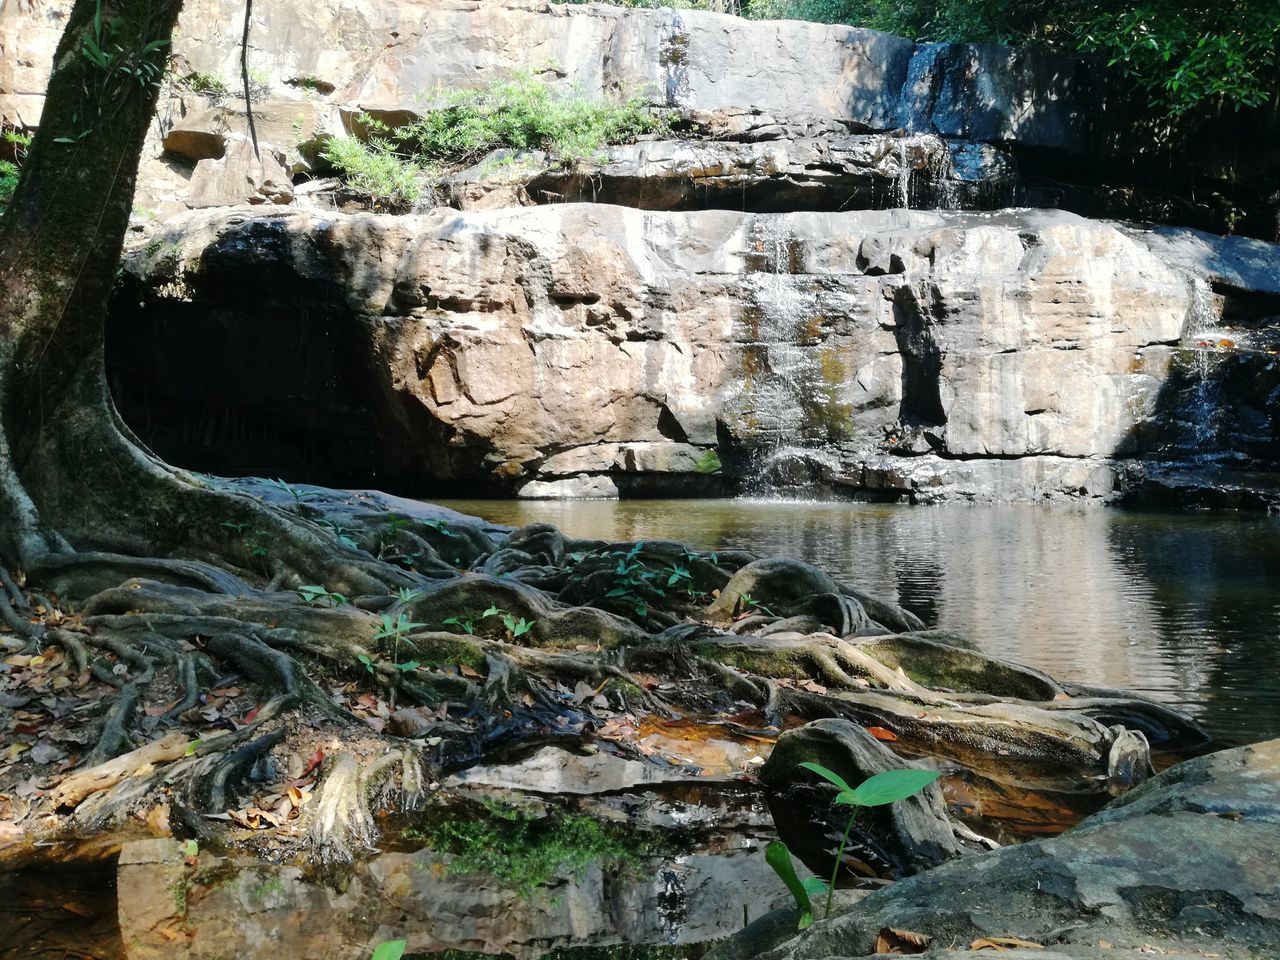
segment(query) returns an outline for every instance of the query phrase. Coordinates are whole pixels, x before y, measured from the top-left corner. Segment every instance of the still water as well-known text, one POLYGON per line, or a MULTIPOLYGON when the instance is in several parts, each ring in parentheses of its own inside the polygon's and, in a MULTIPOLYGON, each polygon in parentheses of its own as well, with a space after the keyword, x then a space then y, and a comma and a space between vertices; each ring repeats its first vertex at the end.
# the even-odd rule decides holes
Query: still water
POLYGON ((904 605, 931 625, 960 632, 989 653, 1035 666, 1065 680, 1134 690, 1190 712, 1226 744, 1280 737, 1280 522, 1255 515, 1132 513, 1092 508, 1021 505, 916 507, 839 502, 635 500, 631 501, 447 501, 447 506, 501 523, 551 522, 576 537, 627 540, 658 538, 683 540, 701 549, 738 548, 807 560, 859 587, 904 605))

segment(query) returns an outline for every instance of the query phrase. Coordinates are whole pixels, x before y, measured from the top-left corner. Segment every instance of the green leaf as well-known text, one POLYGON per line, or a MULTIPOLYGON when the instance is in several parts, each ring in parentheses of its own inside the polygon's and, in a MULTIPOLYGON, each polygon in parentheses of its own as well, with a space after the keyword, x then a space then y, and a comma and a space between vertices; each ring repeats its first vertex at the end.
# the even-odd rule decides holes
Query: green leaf
POLYGON ((395 664, 395 669, 401 672, 408 672, 417 669, 421 664, 417 661, 407 661, 409 662, 395 664))
POLYGON ((198 842, 194 839, 187 839, 181 846, 181 851, 184 856, 189 857, 194 857, 198 855, 199 851, 198 842))
POLYGON ((844 792, 853 793, 853 788, 839 774, 815 762, 806 761, 799 764, 799 766, 809 770, 832 783, 844 792))
POLYGON ((871 777, 858 786, 853 792, 853 803, 860 806, 874 806, 892 803, 916 794, 937 779, 941 775, 936 771, 912 769, 900 769, 882 772, 871 777))
POLYGON ((377 946, 372 955, 371 960, 400 960, 406 949, 407 941, 403 939, 398 940, 385 941, 377 946))
POLYGON ((797 928, 803 930, 813 923, 813 909, 808 888, 799 878, 795 870, 789 849, 782 841, 773 841, 767 845, 765 853, 766 861, 787 887, 791 893, 801 914, 797 928))
POLYGON ((185 756, 190 756, 194 755, 201 745, 203 740, 196 739, 189 742, 184 753, 185 756))
POLYGON ((829 890, 829 884, 824 880, 819 877, 811 876, 806 878, 802 881, 802 885, 811 898, 823 896, 827 894, 829 890))

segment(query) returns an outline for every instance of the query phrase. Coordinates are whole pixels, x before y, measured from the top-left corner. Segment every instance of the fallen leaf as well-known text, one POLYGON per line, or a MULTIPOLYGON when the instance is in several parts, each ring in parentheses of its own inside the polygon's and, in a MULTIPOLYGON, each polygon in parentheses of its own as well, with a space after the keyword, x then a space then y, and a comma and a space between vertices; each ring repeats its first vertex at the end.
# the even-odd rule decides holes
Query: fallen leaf
POLYGON ((1012 936, 980 937, 971 943, 970 949, 975 951, 987 949, 1002 950, 1007 948, 1044 949, 1044 945, 1012 936))
POLYGON ((878 740, 885 741, 897 741, 899 738, 897 734, 892 731, 882 727, 876 726, 871 726, 865 728, 869 734, 878 740))
POLYGON ((459 664, 458 668, 462 676, 471 679, 479 679, 482 674, 465 664, 459 664))
POLYGON ((315 769, 324 759, 325 755, 323 747, 319 747, 304 766, 300 777, 305 777, 315 769))
POLYGON ((932 937, 921 933, 894 928, 885 927, 881 929, 876 939, 875 952, 879 954, 922 954, 927 950, 932 941, 932 937))
POLYGON ((162 704, 154 706, 149 706, 144 708, 144 715, 151 717, 156 717, 166 714, 176 706, 177 700, 166 704, 162 704))

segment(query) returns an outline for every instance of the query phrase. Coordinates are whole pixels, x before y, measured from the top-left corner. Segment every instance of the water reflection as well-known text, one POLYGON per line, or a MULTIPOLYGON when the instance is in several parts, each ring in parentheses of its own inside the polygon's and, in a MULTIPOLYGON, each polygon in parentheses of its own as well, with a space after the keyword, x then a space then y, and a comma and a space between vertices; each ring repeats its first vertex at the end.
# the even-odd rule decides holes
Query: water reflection
POLYGON ((864 589, 896 600, 934 624, 967 635, 985 651, 1039 667, 1065 680, 1136 690, 1188 711, 1227 743, 1280 737, 1280 522, 1255 516, 1138 514, 1082 508, 1024 505, 920 507, 863 504, 760 501, 595 501, 579 502, 449 501, 451 507, 504 523, 552 522, 575 536, 615 539, 675 538, 705 549, 740 548, 809 560, 864 589))

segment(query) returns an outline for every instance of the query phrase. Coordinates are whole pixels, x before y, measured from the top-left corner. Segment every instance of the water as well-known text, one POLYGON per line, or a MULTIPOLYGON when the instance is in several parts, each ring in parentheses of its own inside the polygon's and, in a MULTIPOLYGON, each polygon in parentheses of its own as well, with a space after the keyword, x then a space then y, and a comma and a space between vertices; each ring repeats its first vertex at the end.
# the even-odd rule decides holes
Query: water
POLYGON ((1203 279, 1197 278, 1192 281, 1191 299, 1180 345, 1190 352, 1191 361, 1189 394, 1187 398, 1192 445, 1194 450, 1208 451, 1215 448, 1222 407, 1220 386, 1216 373, 1227 354, 1217 349, 1214 340, 1214 330, 1219 321, 1218 308, 1209 284, 1203 279))
POLYGON ((1251 515, 1169 515, 1029 505, 917 507, 869 504, 750 501, 451 501, 449 506, 503 523, 551 522, 578 537, 617 539, 673 538, 707 549, 738 548, 805 559, 858 586, 905 605, 929 623, 966 634, 987 652, 1038 667, 1062 679, 1134 690, 1190 712, 1226 744, 1280 737, 1280 521, 1251 515))

